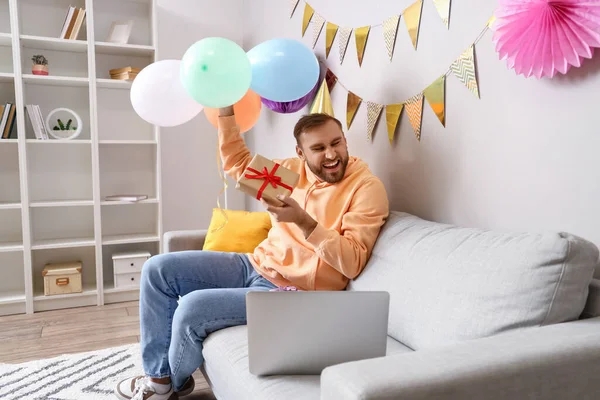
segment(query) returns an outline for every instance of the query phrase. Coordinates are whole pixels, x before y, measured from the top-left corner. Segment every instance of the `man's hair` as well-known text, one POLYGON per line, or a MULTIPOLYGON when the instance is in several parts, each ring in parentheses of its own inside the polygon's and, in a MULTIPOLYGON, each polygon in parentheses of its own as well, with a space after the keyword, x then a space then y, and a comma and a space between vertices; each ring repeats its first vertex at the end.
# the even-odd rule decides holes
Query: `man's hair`
POLYGON ((303 116, 299 119, 294 128, 294 137, 299 145, 299 138, 301 134, 312 129, 323 125, 329 121, 335 121, 341 130, 343 131, 341 122, 334 117, 324 113, 316 113, 303 116))

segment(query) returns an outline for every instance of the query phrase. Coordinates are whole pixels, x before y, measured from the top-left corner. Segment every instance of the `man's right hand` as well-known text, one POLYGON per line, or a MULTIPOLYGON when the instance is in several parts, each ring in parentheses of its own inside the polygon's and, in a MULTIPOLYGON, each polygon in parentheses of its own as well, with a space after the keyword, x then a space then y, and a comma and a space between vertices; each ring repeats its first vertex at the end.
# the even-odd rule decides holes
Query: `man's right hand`
POLYGON ((219 116, 230 116, 234 115, 234 111, 233 106, 229 106, 227 107, 223 107, 219 109, 219 116))

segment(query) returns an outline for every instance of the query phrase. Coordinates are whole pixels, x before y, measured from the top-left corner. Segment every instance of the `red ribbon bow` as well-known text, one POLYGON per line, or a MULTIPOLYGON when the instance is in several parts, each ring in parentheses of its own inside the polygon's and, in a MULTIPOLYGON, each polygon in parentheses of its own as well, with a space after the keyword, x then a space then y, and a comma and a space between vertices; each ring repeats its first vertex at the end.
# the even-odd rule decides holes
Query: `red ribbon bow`
POLYGON ((248 167, 247 170, 254 173, 256 175, 245 174, 244 177, 248 179, 265 179, 261 187, 258 191, 256 198, 260 200, 264 191, 266 187, 270 184, 275 188, 277 188, 277 185, 289 190, 290 192, 294 191, 292 187, 282 182, 281 176, 274 175, 279 167, 279 164, 275 163, 275 164, 271 171, 268 171, 267 167, 263 167, 262 172, 252 168, 248 167))

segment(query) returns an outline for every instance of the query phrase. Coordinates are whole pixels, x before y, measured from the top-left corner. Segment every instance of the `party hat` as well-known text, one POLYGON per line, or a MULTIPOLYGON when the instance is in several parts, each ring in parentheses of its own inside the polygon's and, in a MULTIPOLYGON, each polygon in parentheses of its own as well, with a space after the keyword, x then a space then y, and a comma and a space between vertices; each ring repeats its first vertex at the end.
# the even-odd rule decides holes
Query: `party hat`
POLYGON ((310 109, 310 114, 319 113, 324 113, 334 117, 334 114, 330 95, 326 79, 324 79, 310 109))

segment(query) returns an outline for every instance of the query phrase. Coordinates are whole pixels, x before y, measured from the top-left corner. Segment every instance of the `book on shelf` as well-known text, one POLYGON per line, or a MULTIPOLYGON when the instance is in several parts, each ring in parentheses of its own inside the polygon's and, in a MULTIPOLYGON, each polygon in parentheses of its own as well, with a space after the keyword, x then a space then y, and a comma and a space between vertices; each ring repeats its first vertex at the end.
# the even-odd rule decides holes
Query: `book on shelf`
POLYGON ((120 195, 114 195, 106 196, 105 199, 107 201, 120 201, 135 202, 147 199, 149 197, 146 195, 126 194, 122 194, 120 195))
POLYGON ((61 31, 59 38, 63 39, 67 39, 74 40, 78 37, 80 30, 83 25, 85 21, 86 15, 86 9, 70 6, 67 12, 61 31))
POLYGON ((11 103, 7 103, 4 105, 0 105, 0 139, 9 139, 13 137, 14 128, 16 117, 16 105, 11 103))
POLYGON ((26 105, 26 110, 30 120, 36 139, 43 140, 49 139, 48 133, 45 128, 45 125, 42 113, 39 105, 26 105))

